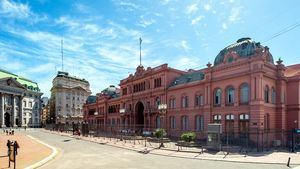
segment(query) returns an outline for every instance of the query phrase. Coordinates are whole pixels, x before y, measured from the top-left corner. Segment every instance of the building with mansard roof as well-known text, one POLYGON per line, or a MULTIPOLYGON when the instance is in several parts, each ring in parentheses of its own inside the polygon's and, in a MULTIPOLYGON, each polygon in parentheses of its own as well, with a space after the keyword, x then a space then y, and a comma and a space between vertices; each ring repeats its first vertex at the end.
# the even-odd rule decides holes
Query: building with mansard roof
POLYGON ((218 123, 222 125, 223 132, 230 133, 233 138, 238 138, 242 135, 250 137, 251 141, 258 141, 263 144, 272 144, 272 140, 280 140, 280 144, 287 144, 288 135, 284 135, 284 140, 281 132, 300 127, 300 64, 285 66, 280 58, 275 64, 269 48, 249 38, 243 38, 221 50, 215 58, 213 65, 208 63, 206 69, 183 71, 171 68, 166 64, 153 68, 145 69, 142 65, 138 66, 135 73, 120 81, 120 94, 97 94, 97 99, 92 103, 84 104, 84 118, 88 123, 120 128, 147 131, 157 128, 165 128, 169 136, 178 136, 185 131, 195 131, 198 138, 207 138, 207 125, 213 123, 218 123), (252 132, 273 132, 272 134, 251 136, 245 133, 252 132))
POLYGON ((50 108, 50 121, 54 123, 54 122, 59 123, 65 123, 63 124, 69 123, 69 124, 73 122, 78 123, 82 121, 83 115, 83 105, 90 94, 91 94, 89 82, 87 80, 83 79, 73 76, 69 75, 69 73, 59 71, 56 77, 53 79, 51 91, 50 108))
POLYGON ((37 83, 28 79, 21 77, 17 75, 4 70, 0 69, 0 108, 1 106, 0 113, 0 127, 14 127, 19 126, 36 127, 40 127, 41 123, 40 115, 41 109, 41 95, 44 93, 41 93, 37 83))

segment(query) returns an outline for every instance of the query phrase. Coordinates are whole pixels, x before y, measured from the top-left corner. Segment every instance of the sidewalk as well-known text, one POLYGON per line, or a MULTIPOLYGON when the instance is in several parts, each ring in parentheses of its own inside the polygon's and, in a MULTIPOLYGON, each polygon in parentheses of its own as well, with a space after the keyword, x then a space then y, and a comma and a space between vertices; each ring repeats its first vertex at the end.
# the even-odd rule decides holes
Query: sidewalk
POLYGON ((158 150, 159 143, 149 143, 144 140, 125 140, 121 141, 118 139, 113 138, 97 137, 91 137, 73 136, 72 133, 64 133, 56 132, 45 130, 47 132, 54 134, 58 134, 63 136, 67 136, 78 139, 94 142, 99 144, 103 144, 116 147, 123 148, 147 154, 147 153, 159 155, 176 157, 202 160, 225 161, 231 162, 250 163, 275 164, 286 165, 289 157, 291 157, 290 165, 300 165, 300 154, 296 153, 284 152, 277 152, 271 151, 273 152, 253 153, 248 153, 247 155, 243 154, 232 154, 226 155, 222 152, 213 152, 215 153, 207 152, 201 153, 201 149, 189 149, 189 153, 185 148, 178 152, 178 147, 173 143, 165 143, 166 147, 158 150))
MULTIPOLYGON (((23 134, 16 132, 15 131, 15 135, 11 136, 8 136, 1 131, 0 136, 0 168, 8 168, 8 163, 7 150, 6 143, 7 145, 7 140, 10 140, 17 141, 20 147, 18 150, 17 161, 16 166, 17 164, 17 168, 24 168, 42 160, 47 157, 52 153, 52 150, 44 145, 34 140, 23 134)), ((11 168, 13 168, 13 163, 11 163, 11 168)))

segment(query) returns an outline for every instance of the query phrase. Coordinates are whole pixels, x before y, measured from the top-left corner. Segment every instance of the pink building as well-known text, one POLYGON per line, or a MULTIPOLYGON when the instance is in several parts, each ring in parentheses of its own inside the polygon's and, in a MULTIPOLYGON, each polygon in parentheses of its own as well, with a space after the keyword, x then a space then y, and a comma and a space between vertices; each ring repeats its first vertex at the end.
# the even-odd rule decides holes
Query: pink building
MULTIPOLYGON (((169 135, 174 136, 178 135, 182 131, 192 130, 197 132, 199 138, 202 134, 206 132, 208 123, 221 123, 223 127, 223 132, 238 133, 244 133, 252 130, 273 131, 281 131, 299 128, 300 112, 300 64, 288 66, 283 65, 281 58, 275 63, 268 47, 255 42, 249 38, 241 38, 235 43, 224 48, 216 57, 213 65, 208 63, 206 68, 199 70, 195 70, 183 71, 171 68, 166 64, 153 68, 144 69, 142 65, 138 66, 135 73, 120 81, 120 90, 112 85, 97 95, 95 101, 89 102, 84 106, 85 112, 84 119, 90 123, 111 126, 119 126, 123 128, 133 128, 143 130, 147 130, 161 127, 166 128, 169 135)), ((279 135, 269 135, 267 139, 278 139, 279 135)))

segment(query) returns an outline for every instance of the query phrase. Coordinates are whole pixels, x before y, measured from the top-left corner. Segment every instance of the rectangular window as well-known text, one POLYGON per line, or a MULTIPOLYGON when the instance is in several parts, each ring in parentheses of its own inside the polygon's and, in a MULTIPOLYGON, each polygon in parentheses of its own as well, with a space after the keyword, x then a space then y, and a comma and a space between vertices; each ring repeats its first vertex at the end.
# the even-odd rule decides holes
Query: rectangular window
POLYGON ((161 87, 161 78, 157 78, 155 79, 154 80, 154 88, 161 87))
POLYGON ((195 124, 196 128, 196 131, 203 131, 204 127, 203 121, 204 122, 203 116, 196 116, 196 126, 195 124))
POLYGON ((204 104, 203 95, 200 95, 200 106, 203 106, 204 104))
POLYGON ((189 125, 188 116, 183 116, 182 119, 182 130, 188 130, 189 129, 189 125))
POLYGON ((170 127, 171 129, 175 129, 176 127, 176 121, 174 120, 176 120, 174 116, 171 116, 170 119, 170 127))
POLYGON ((187 108, 188 106, 188 96, 184 96, 186 97, 182 97, 182 106, 183 108, 187 108))
POLYGON ((127 95, 127 88, 123 88, 123 95, 127 95))
POLYGON ((32 108, 32 102, 29 102, 29 107, 32 108))
POLYGON ((173 99, 170 99, 169 104, 170 109, 171 108, 175 108, 175 98, 171 98, 173 99))

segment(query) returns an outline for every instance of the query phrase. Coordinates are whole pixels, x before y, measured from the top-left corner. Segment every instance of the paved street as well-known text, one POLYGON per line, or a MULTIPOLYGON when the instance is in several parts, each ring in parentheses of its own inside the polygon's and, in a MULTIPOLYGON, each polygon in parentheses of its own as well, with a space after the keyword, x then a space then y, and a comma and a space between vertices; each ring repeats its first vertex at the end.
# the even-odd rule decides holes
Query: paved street
POLYGON ((46 169, 59 168, 63 169, 68 168, 89 168, 126 169, 133 169, 137 168, 142 169, 158 168, 187 169, 211 168, 220 169, 270 169, 284 169, 288 167, 281 165, 250 164, 240 163, 225 162, 201 160, 196 160, 170 157, 148 154, 141 154, 136 152, 113 147, 105 145, 102 145, 75 139, 42 132, 41 130, 32 130, 27 132, 27 134, 31 135, 59 149, 59 155, 52 161, 42 167, 46 169))

